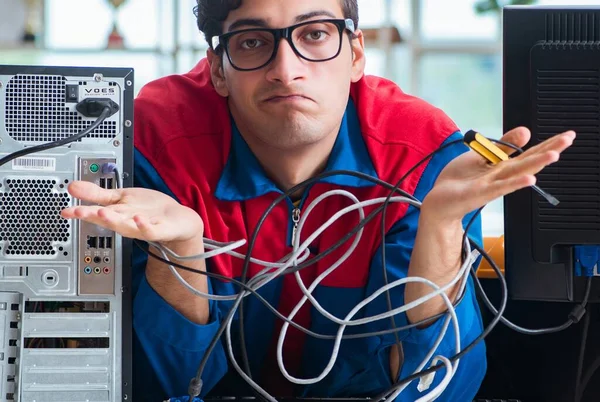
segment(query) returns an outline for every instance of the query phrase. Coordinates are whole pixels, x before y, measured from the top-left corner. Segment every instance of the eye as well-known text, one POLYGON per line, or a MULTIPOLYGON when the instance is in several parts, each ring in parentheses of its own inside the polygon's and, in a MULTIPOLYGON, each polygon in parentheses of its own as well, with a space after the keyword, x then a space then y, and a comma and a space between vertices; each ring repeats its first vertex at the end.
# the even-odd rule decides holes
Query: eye
POLYGON ((242 42, 241 47, 245 49, 254 49, 260 47, 263 43, 261 40, 254 38, 250 39, 247 39, 242 42))
POLYGON ((305 38, 309 40, 316 41, 323 40, 327 36, 327 32, 320 30, 315 30, 317 31, 312 31, 308 33, 305 37, 305 38))

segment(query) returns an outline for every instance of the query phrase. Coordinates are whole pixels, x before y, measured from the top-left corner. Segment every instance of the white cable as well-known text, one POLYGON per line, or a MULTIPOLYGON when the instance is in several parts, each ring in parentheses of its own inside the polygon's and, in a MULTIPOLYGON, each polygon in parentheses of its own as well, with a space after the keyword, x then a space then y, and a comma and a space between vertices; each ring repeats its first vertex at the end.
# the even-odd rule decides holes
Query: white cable
MULTIPOLYGON (((356 247, 362 235, 362 228, 357 234, 354 242, 344 256, 333 265, 316 278, 309 289, 306 288, 297 271, 295 274, 298 284, 304 296, 295 307, 299 310, 306 301, 308 299, 315 308, 324 316, 335 323, 341 325, 352 325, 352 323, 340 319, 324 309, 314 297, 312 293, 316 287, 321 282, 343 262, 356 247)), ((386 198, 380 198, 363 202, 358 202, 354 205, 339 211, 350 212, 358 208, 360 216, 360 220, 364 219, 364 214, 363 207, 385 202, 386 198)), ((331 195, 344 195, 350 198, 354 197, 351 193, 341 190, 338 193, 336 189, 330 192, 325 193, 313 202, 331 195)), ((299 223, 296 239, 295 240, 294 249, 296 249, 307 214, 305 213, 299 223)), ((390 198, 390 202, 406 202, 408 198, 399 196, 390 198)), ((308 207, 307 212, 311 210, 312 204, 308 207)), ((295 308, 293 314, 294 316, 297 312, 295 308)))
MULTIPOLYGON (((239 293, 228 295, 216 295, 203 292, 198 290, 191 285, 183 278, 173 265, 169 264, 168 267, 171 272, 180 283, 192 293, 197 296, 205 298, 209 300, 222 301, 230 301, 234 300, 238 297, 239 293)), ((275 276, 269 276, 267 281, 261 282, 266 273, 274 268, 282 266, 284 270, 290 265, 287 263, 272 263, 264 262, 268 266, 260 272, 254 277, 255 281, 250 281, 246 284, 255 291, 275 278, 275 276), (255 288, 250 285, 258 281, 260 285, 255 288)), ((164 259, 171 262, 167 254, 169 254, 175 258, 181 260, 190 260, 210 258, 218 254, 206 256, 210 253, 204 253, 193 256, 180 256, 161 244, 152 242, 147 242, 151 245, 158 249, 162 254, 164 259)), ((240 243, 245 244, 245 239, 237 242, 227 243, 227 249, 222 253, 232 254, 234 253, 241 258, 246 258, 241 254, 231 251, 232 247, 240 243)), ((299 254, 298 261, 302 262, 309 257, 310 252, 306 249, 299 254)), ((245 291, 243 297, 249 296, 252 293, 249 291, 245 291)), ((263 262, 258 260, 253 260, 256 262, 263 262)), ((294 258, 293 254, 290 258, 294 258)))
MULTIPOLYGON (((446 369, 446 373, 439 385, 435 388, 428 394, 418 399, 416 402, 431 402, 436 400, 441 394, 449 384, 456 370, 452 365, 450 360, 443 356, 437 356, 432 360, 431 367, 435 366, 440 361, 442 361, 446 369)), ((435 373, 431 373, 432 376, 435 373)))
MULTIPOLYGON (((242 371, 233 354, 231 335, 231 319, 227 324, 227 338, 229 355, 234 367, 243 378, 258 392, 269 400, 275 400, 267 393, 242 371)), ((354 209, 361 208, 361 204, 352 208, 347 208, 339 212, 323 225, 304 242, 302 246, 312 243, 314 237, 318 236, 325 228, 330 226, 335 220, 354 209)), ((345 326, 342 326, 338 332, 334 349, 333 363, 329 362, 331 367, 337 358, 337 354, 345 326)), ((434 283, 422 278, 405 278, 395 285, 414 281, 427 283, 433 285, 434 289, 440 289, 434 283)), ((359 303, 350 313, 346 320, 351 318, 371 300, 366 300, 362 303, 359 303)), ((282 365, 282 361, 281 354, 282 344, 278 343, 278 363, 284 375, 289 374, 282 365)), ((441 293, 442 296, 452 314, 453 312, 453 307, 445 293, 441 293)), ((455 330, 458 331, 456 336, 457 338, 458 350, 460 349, 459 338, 460 338, 458 324, 454 313, 455 330)), ((232 308, 237 308, 240 301, 239 299, 232 308)), ((383 197, 379 202, 386 201, 383 197)), ((320 381, 323 378, 319 378, 316 382, 320 381)), ((324 376, 332 369, 330 368, 324 376)), ((325 198, 321 196, 321 200, 325 198)), ((282 338, 280 335, 280 342, 282 338)))
MULTIPOLYGON (((417 367, 413 373, 414 374, 421 372, 427 363, 431 358, 441 343, 446 333, 448 327, 450 315, 447 314, 441 330, 434 344, 428 353, 422 361, 417 367)), ((467 239, 465 239, 465 245, 468 257, 466 261, 469 261, 468 266, 471 266, 477 258, 479 254, 476 250, 472 252, 470 245, 467 239)), ((466 270, 463 274, 463 277, 458 294, 462 294, 466 287, 470 270, 466 270)), ((389 399, 393 401, 407 388, 410 382, 402 386, 389 396, 389 399)), ((460 353, 460 340, 457 332, 456 349, 456 354, 460 353)), ((452 377, 457 370, 460 359, 457 359, 453 368, 452 377)), ((434 373, 432 373, 427 375, 433 380, 434 373)), ((431 394, 436 390, 435 389, 429 393, 431 394)), ((441 391, 445 390, 445 386, 441 391)))
MULTIPOLYGON (((278 402, 270 395, 248 376, 241 368, 237 362, 233 353, 233 348, 231 334, 232 319, 227 322, 226 334, 227 348, 230 359, 235 369, 248 384, 268 400, 272 402, 278 402)), ((440 293, 447 306, 453 322, 456 333, 456 337, 457 349, 460 349, 460 340, 458 322, 453 306, 445 293, 440 293)), ((416 282, 423 283, 437 290, 440 289, 438 285, 426 279, 413 277, 411 278, 407 277, 402 279, 403 283, 416 282)), ((283 375, 291 381, 296 379, 290 376, 280 362, 279 349, 280 349, 278 344, 278 362, 283 375)), ((334 347, 334 351, 337 355, 336 347, 339 352, 339 345, 345 326, 341 326, 334 347)), ((358 305, 346 316, 346 320, 348 320, 364 307, 363 302, 358 305)), ((232 308, 236 310, 241 300, 242 299, 238 299, 232 308)), ((323 378, 319 378, 318 380, 310 383, 314 383, 319 381, 323 378)), ((330 372, 331 368, 326 372, 325 376, 330 372)))
MULTIPOLYGON (((285 334, 279 337, 277 348, 277 358, 280 369, 285 378, 294 383, 304 385, 314 384, 320 381, 328 375, 334 366, 339 350, 342 338, 346 325, 341 325, 337 332, 337 336, 334 342, 332 355, 329 362, 326 367, 320 375, 316 377, 307 379, 299 379, 290 375, 285 368, 283 363, 282 352, 283 341, 285 334)), ((406 277, 396 282, 396 286, 416 282, 426 284, 437 290, 441 289, 436 284, 424 278, 412 277, 406 277)), ((458 324, 453 306, 446 294, 442 291, 441 295, 445 302, 455 323, 455 330, 459 331, 458 324)), ((366 305, 365 300, 357 305, 345 318, 347 321, 355 315, 366 305)), ((456 336, 459 341, 459 332, 457 332, 456 336)))
MULTIPOLYGON (((280 356, 286 331, 290 323, 284 322, 286 330, 282 330, 278 344, 278 363, 282 372, 290 381, 305 384, 318 382, 329 373, 337 357, 340 342, 347 325, 360 325, 381 319, 385 319, 421 304, 440 294, 447 305, 455 327, 457 342, 457 354, 460 350, 460 340, 458 324, 454 310, 444 290, 450 287, 461 275, 457 276, 451 283, 442 288, 423 278, 404 278, 381 289, 369 298, 358 304, 344 320, 337 320, 344 323, 338 331, 330 363, 316 381, 295 379, 289 375, 283 366, 282 356, 280 356), (393 287, 402 285, 413 281, 427 284, 437 290, 399 309, 372 317, 363 318, 366 322, 350 320, 356 313, 382 293, 393 287)), ((371 205, 384 202, 387 198, 380 198, 359 203, 339 211, 307 239, 302 245, 298 245, 300 235, 296 236, 293 253, 286 262, 278 263, 269 263, 261 261, 266 268, 261 274, 275 268, 279 268, 274 273, 264 274, 264 278, 253 278, 257 283, 256 289, 260 288, 278 276, 290 266, 298 261, 298 256, 302 253, 307 256, 306 252, 309 244, 340 217, 358 208, 362 220, 364 216, 363 206, 371 205)), ((354 242, 344 256, 325 272, 311 285, 311 290, 306 289, 300 279, 299 283, 305 294, 301 306, 308 298, 321 308, 320 312, 330 314, 319 305, 310 292, 329 274, 340 265, 354 251, 362 233, 362 228, 357 234, 354 242)), ((235 368, 248 383, 269 400, 276 401, 255 383, 242 371, 233 355, 231 340, 231 328, 232 320, 228 320, 227 327, 228 350, 235 368)), ((209 249, 215 247, 215 251, 196 256, 182 257, 182 260, 187 259, 208 258, 225 253, 232 253, 234 249, 246 243, 243 241, 228 243, 217 249, 217 242, 212 241, 209 249)), ((169 266, 176 277, 190 290, 195 294, 215 300, 230 300, 235 299, 237 295, 224 296, 208 295, 195 289, 184 280, 172 266, 169 266)), ((345 195, 358 201, 352 194, 342 190, 324 194, 313 202, 302 218, 301 225, 303 225, 309 213, 317 203, 329 196, 336 195, 345 195)), ((403 197, 392 197, 392 202, 408 202, 419 207, 419 202, 403 197)), ((159 245, 159 248, 165 257, 165 248, 159 245)), ((440 342, 446 332, 443 331, 438 338, 440 342)), ((232 307, 237 308, 241 299, 232 307)), ((244 297, 251 293, 246 291, 244 297)), ((298 233, 302 230, 299 224, 298 233)), ((177 258, 176 254, 169 250, 177 258)), ((289 319, 293 319, 294 313, 289 319)), ((245 257, 238 253, 240 257, 245 257)))
MULTIPOLYGON (((350 322, 344 322, 341 326, 334 344, 334 348, 329 363, 320 376, 310 379, 300 379, 290 376, 285 367, 283 360, 282 351, 286 333, 289 326, 287 321, 283 324, 278 341, 277 354, 278 364, 282 373, 289 381, 302 385, 312 384, 321 380, 329 373, 337 359, 342 336, 346 326, 354 324, 358 322, 363 323, 368 323, 379 319, 388 318, 394 311, 403 312, 401 307, 387 313, 350 322)), ((469 269, 471 258, 467 258, 455 278, 448 284, 442 288, 437 287, 437 291, 430 294, 404 306, 405 310, 412 308, 440 294, 444 297, 445 302, 447 298, 445 291, 455 284, 469 269)), ((305 294, 305 296, 287 318, 291 321, 303 304, 310 295, 310 293, 318 284, 319 278, 324 277, 322 274, 318 279, 313 282, 309 291, 304 292, 305 288, 301 279, 298 283, 305 294)), ((390 288, 404 284, 408 278, 404 278, 385 286, 371 296, 360 303, 357 307, 368 304, 379 295, 390 288)), ((457 353, 460 353, 459 333, 457 331, 457 353)), ((325 193, 319 198, 323 199, 327 197, 329 193, 325 193)), ((330 192, 331 195, 340 194, 345 194, 341 192, 330 192)), ((413 278, 418 282, 426 279, 422 278, 413 278)), ((455 321, 455 330, 458 331, 457 321, 455 321)), ((333 270, 329 269, 323 274, 328 274, 333 270)), ((326 317, 331 315, 324 310, 326 317)), ((361 207, 357 203, 354 208, 361 207)), ((429 358, 424 361, 424 365, 429 358)), ((296 238, 296 246, 298 241, 296 238)))
MULTIPOLYGON (((446 291, 455 285, 472 264, 470 263, 471 259, 467 258, 463 263, 457 275, 447 284, 438 291, 433 292, 410 303, 385 313, 350 321, 341 320, 330 313, 321 306, 311 293, 321 280, 330 273, 328 269, 315 280, 308 290, 301 281, 297 281, 306 298, 310 299, 315 308, 326 317, 332 321, 340 325, 346 325, 353 326, 366 324, 383 319, 391 318, 390 316, 402 313, 433 298, 446 291)), ((381 288, 364 301, 370 302, 376 298, 388 289, 398 286, 395 281, 381 288)), ((466 244, 466 246, 470 251, 470 245, 466 244)))
MULTIPOLYGON (((203 238, 204 245, 206 249, 217 250, 224 250, 220 253, 216 254, 203 253, 189 256, 180 256, 168 248, 158 243, 147 242, 155 247, 164 249, 167 254, 171 255, 175 259, 183 261, 192 260, 207 259, 224 253, 240 259, 245 259, 246 255, 233 251, 233 250, 246 244, 246 240, 244 239, 234 242, 219 242, 205 238, 203 238)), ((260 266, 275 268, 279 268, 285 264, 282 262, 268 262, 251 257, 249 261, 260 266)), ((297 259, 305 261, 310 254, 310 250, 305 250, 304 254, 297 259)), ((285 257, 281 261, 288 261, 285 257)))

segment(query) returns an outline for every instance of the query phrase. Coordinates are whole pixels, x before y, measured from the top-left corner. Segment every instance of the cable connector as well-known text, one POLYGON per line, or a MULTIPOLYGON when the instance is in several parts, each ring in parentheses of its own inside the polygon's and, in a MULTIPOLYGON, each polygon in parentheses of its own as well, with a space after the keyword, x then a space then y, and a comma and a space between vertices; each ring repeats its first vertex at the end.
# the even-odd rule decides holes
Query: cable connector
POLYGON ((119 105, 110 99, 102 98, 88 98, 76 104, 76 110, 84 116, 89 117, 99 117, 102 113, 105 108, 109 108, 110 112, 106 118, 110 117, 119 111, 119 105))
POLYGON ((571 319, 574 323, 578 323, 585 314, 586 313, 586 309, 581 304, 577 304, 569 314, 569 319, 571 319))
POLYGON ((106 163, 102 165, 101 170, 102 174, 107 174, 114 173, 119 170, 117 164, 110 162, 112 163, 106 163))
POLYGON ((580 246, 575 246, 574 249, 575 264, 574 265, 575 275, 578 276, 588 276, 586 277, 594 276, 594 267, 597 265, 600 258, 600 246, 592 245, 582 245, 580 246))
POLYGON ((203 385, 203 380, 195 377, 190 380, 190 382, 188 388, 189 400, 191 401, 195 400, 195 397, 199 396, 201 392, 203 385))
POLYGON ((417 386, 417 388, 419 392, 423 392, 429 389, 435 377, 435 372, 432 372, 421 377, 417 386))

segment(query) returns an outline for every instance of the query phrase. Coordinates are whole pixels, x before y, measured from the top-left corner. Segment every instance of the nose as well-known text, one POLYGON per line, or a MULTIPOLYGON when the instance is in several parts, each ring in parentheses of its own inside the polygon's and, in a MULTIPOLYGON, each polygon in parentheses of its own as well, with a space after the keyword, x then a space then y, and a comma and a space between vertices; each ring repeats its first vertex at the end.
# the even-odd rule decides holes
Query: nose
POLYGON ((283 39, 279 42, 276 56, 268 66, 267 77, 268 80, 280 83, 286 85, 291 83, 294 81, 304 78, 306 65, 302 59, 295 53, 288 40, 283 39))

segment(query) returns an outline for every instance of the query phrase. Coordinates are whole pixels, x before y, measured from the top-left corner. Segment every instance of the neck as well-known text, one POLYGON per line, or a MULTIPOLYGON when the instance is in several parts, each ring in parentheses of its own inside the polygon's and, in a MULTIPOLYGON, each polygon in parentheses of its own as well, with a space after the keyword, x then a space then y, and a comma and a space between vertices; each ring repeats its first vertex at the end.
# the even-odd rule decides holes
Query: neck
MULTIPOLYGON (((313 144, 304 145, 291 150, 286 149, 284 150, 270 146, 252 136, 242 134, 249 146, 268 176, 272 179, 282 191, 286 191, 303 182, 316 176, 324 170, 337 137, 337 130, 318 142, 313 144)), ((290 196, 293 198, 300 197, 304 189, 302 189, 290 196)))

